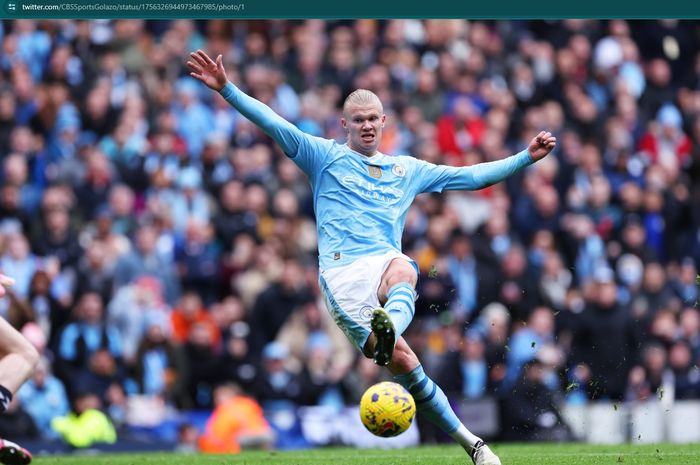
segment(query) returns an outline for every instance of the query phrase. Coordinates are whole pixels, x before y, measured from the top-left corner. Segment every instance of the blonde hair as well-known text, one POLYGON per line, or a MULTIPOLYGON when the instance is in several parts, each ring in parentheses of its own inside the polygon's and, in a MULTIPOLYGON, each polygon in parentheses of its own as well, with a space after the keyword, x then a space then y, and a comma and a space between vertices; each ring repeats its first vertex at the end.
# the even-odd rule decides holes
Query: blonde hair
POLYGON ((378 96, 370 90, 364 89, 357 89, 346 98, 343 105, 343 114, 347 113, 350 106, 355 106, 376 105, 379 107, 380 113, 383 113, 383 106, 378 96))

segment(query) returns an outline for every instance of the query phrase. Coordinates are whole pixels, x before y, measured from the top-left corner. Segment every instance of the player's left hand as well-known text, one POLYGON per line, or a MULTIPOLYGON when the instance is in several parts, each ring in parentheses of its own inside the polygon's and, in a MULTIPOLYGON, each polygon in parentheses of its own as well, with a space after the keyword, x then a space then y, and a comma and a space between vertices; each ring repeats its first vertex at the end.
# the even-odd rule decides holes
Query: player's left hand
POLYGON ((225 68, 224 68, 222 55, 218 55, 215 62, 206 52, 200 49, 190 54, 190 59, 187 64, 191 71, 190 75, 199 80, 213 90, 220 91, 225 86, 228 81, 225 68))
POLYGON ((528 150, 534 161, 538 161, 548 155, 553 150, 556 145, 556 138, 549 132, 545 131, 541 131, 538 135, 533 138, 528 146, 528 150))

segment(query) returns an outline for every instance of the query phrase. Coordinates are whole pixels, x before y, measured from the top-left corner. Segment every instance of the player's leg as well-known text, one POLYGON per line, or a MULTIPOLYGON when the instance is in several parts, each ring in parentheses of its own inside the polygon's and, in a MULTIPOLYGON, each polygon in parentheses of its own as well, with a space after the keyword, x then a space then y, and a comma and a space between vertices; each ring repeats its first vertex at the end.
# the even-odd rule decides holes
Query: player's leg
POLYGON ((39 355, 36 350, 29 341, 25 338, 5 320, 0 317, 0 413, 5 411, 11 400, 13 395, 19 388, 31 375, 39 359, 39 355))
MULTIPOLYGON (((352 266, 320 274, 319 285, 328 310, 338 326, 346 335, 350 341, 368 357, 373 357, 378 338, 368 322, 369 315, 365 315, 364 308, 369 309, 383 301, 388 308, 390 303, 386 296, 391 284, 402 278, 411 285, 411 290, 415 284, 416 274, 405 273, 393 273, 398 269, 393 264, 402 262, 412 267, 411 263, 405 259, 394 259, 382 274, 382 279, 368 271, 381 264, 359 262, 356 270, 352 266), (379 289, 383 293, 384 299, 372 293, 365 292, 371 288, 379 289)), ((392 356, 388 368, 396 376, 396 381, 408 389, 415 399, 418 411, 443 429, 465 448, 477 465, 500 465, 500 461, 480 439, 469 432, 459 420, 450 405, 441 389, 425 374, 416 356, 402 337, 399 337, 394 351, 394 339, 391 340, 392 356)), ((409 311, 410 317, 403 320, 397 319, 399 327, 407 327, 413 314, 413 299, 409 311)))
POLYGON ((480 438, 469 431, 461 422, 450 405, 446 396, 440 387, 426 375, 416 355, 408 345, 404 338, 400 337, 393 352, 392 360, 387 367, 394 376, 395 380, 409 391, 414 398, 418 412, 447 433, 465 449, 476 465, 501 465, 500 460, 480 438))
POLYGON ((375 309, 372 316, 371 326, 375 342, 373 352, 374 361, 380 365, 387 365, 391 360, 395 344, 411 322, 415 312, 415 287, 417 280, 417 272, 413 264, 402 258, 394 258, 382 275, 377 295, 384 308, 375 309))
POLYGON ((5 320, 0 317, 0 412, 4 412, 11 400, 13 395, 19 388, 31 375, 39 359, 39 356, 36 350, 29 341, 25 338, 5 320))
MULTIPOLYGON (((19 388, 31 375, 39 359, 36 349, 16 330, 8 323, 0 317, 0 413, 5 411, 9 405, 14 394, 19 388)), ((12 442, 0 438, 0 463, 8 465, 24 465, 30 463, 31 455, 27 450, 12 442)))

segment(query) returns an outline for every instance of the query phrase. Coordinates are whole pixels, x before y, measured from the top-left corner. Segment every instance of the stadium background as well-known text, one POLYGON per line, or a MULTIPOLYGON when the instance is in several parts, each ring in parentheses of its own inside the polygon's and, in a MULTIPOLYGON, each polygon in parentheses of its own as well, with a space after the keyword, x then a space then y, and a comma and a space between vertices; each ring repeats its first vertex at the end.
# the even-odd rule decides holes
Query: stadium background
MULTIPOLYGON (((403 250, 418 261, 421 271, 416 318, 406 335, 432 377, 442 386, 471 428, 499 440, 569 440, 577 437, 577 425, 564 420, 561 413, 611 402, 617 415, 626 406, 700 399, 700 319, 696 278, 700 255, 700 28, 692 21, 472 21, 454 20, 254 21, 1 21, 0 26, 0 269, 18 280, 0 312, 38 347, 45 357, 34 380, 22 389, 10 415, 0 417, 0 436, 60 449, 67 442, 50 425, 71 408, 98 407, 108 415, 123 447, 197 448, 198 434, 215 404, 228 402, 223 384, 233 382, 256 401, 245 405, 253 419, 262 408, 277 437, 262 443, 286 449, 342 441, 340 437, 311 438, 300 422, 343 417, 345 407, 356 405, 364 389, 386 375, 351 349, 319 301, 315 235, 310 190, 302 174, 267 138, 217 96, 188 76, 184 62, 197 47, 223 56, 231 79, 308 133, 342 140, 338 107, 349 91, 360 86, 375 91, 383 101, 389 121, 380 150, 388 154, 409 154, 437 163, 464 165, 499 159, 520 149, 542 128, 559 137, 555 154, 516 177, 479 192, 421 196, 409 212, 403 250)), ((419 421, 421 442, 442 442, 446 437, 419 421)))

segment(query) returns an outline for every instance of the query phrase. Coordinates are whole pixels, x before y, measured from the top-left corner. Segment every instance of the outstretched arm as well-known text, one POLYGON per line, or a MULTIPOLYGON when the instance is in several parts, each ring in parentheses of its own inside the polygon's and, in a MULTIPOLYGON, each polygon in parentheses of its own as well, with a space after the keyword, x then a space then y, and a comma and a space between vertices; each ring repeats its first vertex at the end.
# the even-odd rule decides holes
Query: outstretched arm
POLYGON ((444 190, 477 190, 499 182, 515 174, 524 168, 548 155, 556 145, 556 139, 550 132, 542 131, 530 141, 527 149, 504 159, 465 167, 432 166, 432 168, 426 176, 426 184, 421 191, 438 192, 444 190))
POLYGON ((293 156, 297 153, 301 140, 304 136, 303 132, 277 114, 265 104, 247 95, 228 80, 221 55, 214 61, 202 49, 190 54, 190 59, 187 64, 191 71, 190 75, 199 80, 213 90, 218 92, 240 113, 260 128, 277 142, 288 155, 293 156))

